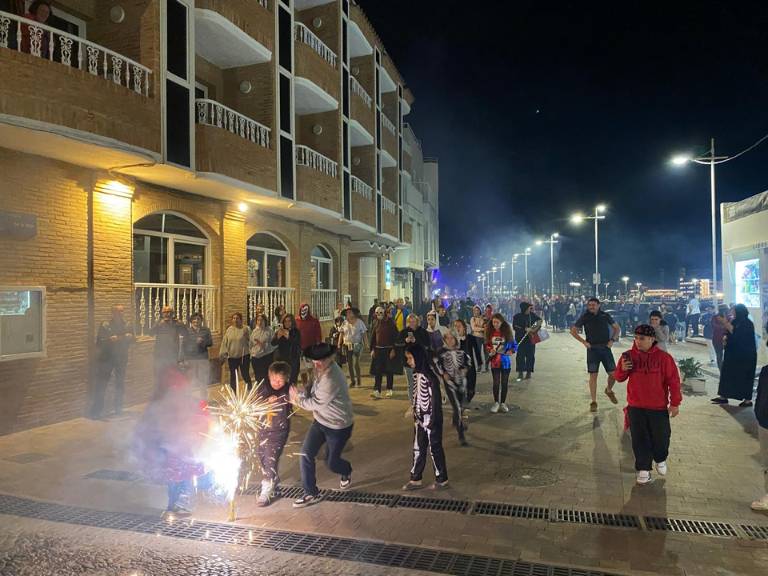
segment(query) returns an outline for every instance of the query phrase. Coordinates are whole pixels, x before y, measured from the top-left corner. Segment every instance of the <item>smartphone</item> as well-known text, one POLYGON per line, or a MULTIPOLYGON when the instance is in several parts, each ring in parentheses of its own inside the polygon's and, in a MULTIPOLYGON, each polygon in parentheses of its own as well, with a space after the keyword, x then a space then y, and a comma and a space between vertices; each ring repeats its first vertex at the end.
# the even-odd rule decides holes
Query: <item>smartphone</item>
POLYGON ((622 360, 629 364, 629 369, 631 370, 633 366, 632 367, 632 362, 631 355, 629 351, 624 351, 621 355, 622 360))

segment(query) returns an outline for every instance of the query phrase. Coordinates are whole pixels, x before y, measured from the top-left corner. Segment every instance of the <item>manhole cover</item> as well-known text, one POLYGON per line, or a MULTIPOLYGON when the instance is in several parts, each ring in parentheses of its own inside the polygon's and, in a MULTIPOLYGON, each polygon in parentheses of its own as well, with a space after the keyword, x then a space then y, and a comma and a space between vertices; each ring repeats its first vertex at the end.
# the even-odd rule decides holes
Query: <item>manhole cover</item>
POLYGON ((497 478, 504 480, 513 485, 523 487, 535 487, 548 486, 557 483, 558 479, 556 475, 548 470, 528 467, 529 468, 518 468, 511 471, 508 470, 497 473, 497 478))

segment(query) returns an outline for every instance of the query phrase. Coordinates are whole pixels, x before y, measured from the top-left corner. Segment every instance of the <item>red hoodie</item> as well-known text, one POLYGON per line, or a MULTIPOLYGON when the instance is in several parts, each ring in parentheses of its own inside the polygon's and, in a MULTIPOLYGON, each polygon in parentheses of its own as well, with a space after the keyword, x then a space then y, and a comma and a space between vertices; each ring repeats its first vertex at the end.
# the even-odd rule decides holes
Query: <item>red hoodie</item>
POLYGON ((296 326, 300 333, 300 345, 303 352, 307 347, 318 344, 322 341, 322 332, 319 320, 311 315, 311 310, 308 304, 302 303, 299 308, 300 312, 305 305, 308 310, 307 317, 303 320, 299 314, 296 318, 296 326))
POLYGON ((682 400, 678 368, 672 356, 655 345, 647 352, 640 351, 635 343, 629 352, 634 368, 629 372, 623 371, 619 362, 613 376, 621 383, 629 378, 627 389, 627 400, 630 407, 658 410, 665 410, 670 406, 679 406, 682 400))

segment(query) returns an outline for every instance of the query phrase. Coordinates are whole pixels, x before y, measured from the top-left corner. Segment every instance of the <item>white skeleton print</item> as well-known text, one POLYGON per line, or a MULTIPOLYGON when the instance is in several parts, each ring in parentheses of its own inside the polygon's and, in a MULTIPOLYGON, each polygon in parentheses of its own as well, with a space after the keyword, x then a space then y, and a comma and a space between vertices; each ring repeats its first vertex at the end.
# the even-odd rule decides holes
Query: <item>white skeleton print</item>
POLYGON ((413 373, 414 389, 413 401, 416 414, 420 417, 423 415, 432 413, 432 388, 429 380, 424 374, 418 373, 413 373))

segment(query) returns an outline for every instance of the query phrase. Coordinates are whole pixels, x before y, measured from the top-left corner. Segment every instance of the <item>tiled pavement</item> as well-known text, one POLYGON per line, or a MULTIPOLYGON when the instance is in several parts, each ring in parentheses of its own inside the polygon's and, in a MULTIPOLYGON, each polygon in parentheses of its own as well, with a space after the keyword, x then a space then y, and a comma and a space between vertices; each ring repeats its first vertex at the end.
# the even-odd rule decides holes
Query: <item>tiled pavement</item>
MULTIPOLYGON (((750 410, 709 405, 717 383, 709 377, 707 395, 686 395, 679 418, 674 420, 669 477, 644 488, 635 487, 630 441, 622 429, 622 410, 603 400, 597 415, 589 414, 583 348, 566 334, 557 334, 539 346, 535 379, 511 387, 510 402, 516 406, 509 414, 489 415, 489 377, 482 375, 469 430, 470 447, 461 448, 448 427, 445 436, 451 490, 428 496, 524 504, 552 508, 768 525, 768 518, 751 512, 747 504, 761 493, 762 482, 754 417, 750 410)), ((287 500, 280 500, 268 509, 255 509, 252 497, 242 497, 238 510, 238 522, 262 527, 386 541, 551 564, 581 566, 630 574, 763 574, 768 561, 768 542, 597 526, 328 502, 306 510, 293 510, 287 500)), ((164 504, 164 489, 138 480, 120 481, 83 478, 98 469, 136 471, 127 455, 136 412, 109 422, 75 421, 0 438, 0 492, 107 510, 157 513, 164 504)), ((395 494, 408 477, 412 428, 403 415, 406 403, 401 380, 394 400, 369 400, 367 389, 352 391, 357 418, 348 458, 353 462, 355 490, 395 494)), ((298 483, 298 464, 294 455, 309 420, 303 417, 295 419, 292 440, 280 472, 285 485, 298 483)), ((672 347, 673 354, 707 360, 706 347, 685 343, 672 347)), ((223 521, 226 514, 222 506, 200 504, 196 517, 223 521)), ((334 488, 336 480, 319 466, 322 487, 334 488)), ((625 397, 619 384, 620 401, 625 397)))

